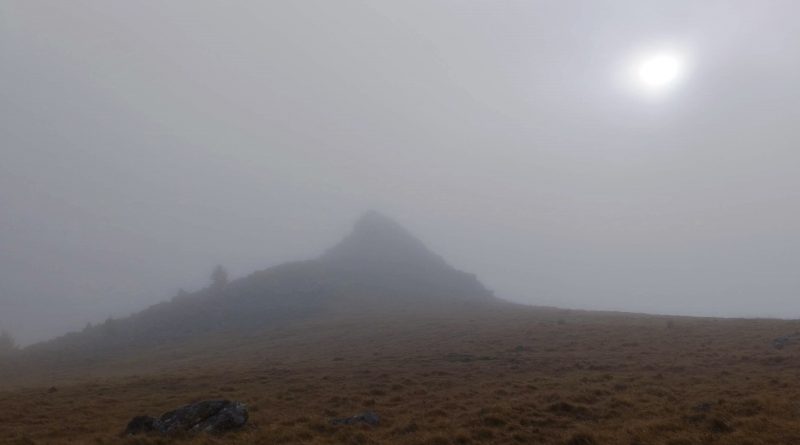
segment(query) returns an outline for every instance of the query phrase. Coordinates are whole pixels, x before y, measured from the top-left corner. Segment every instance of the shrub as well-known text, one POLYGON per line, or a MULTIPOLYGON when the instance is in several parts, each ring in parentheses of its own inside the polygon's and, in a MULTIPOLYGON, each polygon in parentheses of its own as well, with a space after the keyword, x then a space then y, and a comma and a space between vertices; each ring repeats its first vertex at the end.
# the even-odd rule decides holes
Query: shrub
POLYGON ((0 333, 0 355, 8 355, 18 350, 18 347, 15 339, 7 330, 2 330, 0 333))

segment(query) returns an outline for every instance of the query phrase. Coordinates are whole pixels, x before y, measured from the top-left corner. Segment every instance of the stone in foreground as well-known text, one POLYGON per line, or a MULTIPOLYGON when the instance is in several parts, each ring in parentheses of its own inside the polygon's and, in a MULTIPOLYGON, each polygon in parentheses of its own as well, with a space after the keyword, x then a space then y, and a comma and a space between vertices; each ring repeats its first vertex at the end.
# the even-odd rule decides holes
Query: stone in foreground
POLYGON ((351 417, 341 418, 335 418, 331 420, 331 424, 336 425, 352 425, 362 423, 372 426, 377 426, 380 421, 379 417, 375 412, 369 411, 351 417))
POLYGON ((154 433, 167 435, 183 433, 223 433, 243 427, 248 419, 248 412, 246 407, 243 403, 224 400, 209 400, 187 405, 164 414, 159 418, 147 416, 137 416, 130 421, 123 434, 130 435, 154 433))

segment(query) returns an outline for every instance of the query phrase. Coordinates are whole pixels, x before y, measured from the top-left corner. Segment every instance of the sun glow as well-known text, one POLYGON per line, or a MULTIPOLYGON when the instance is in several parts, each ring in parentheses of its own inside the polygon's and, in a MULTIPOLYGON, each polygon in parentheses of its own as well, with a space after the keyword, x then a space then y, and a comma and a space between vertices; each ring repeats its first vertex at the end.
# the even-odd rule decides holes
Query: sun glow
POLYGON ((686 56, 678 51, 668 51, 663 50, 644 52, 630 62, 628 74, 629 83, 645 94, 660 96, 675 88, 685 76, 687 64, 686 56))
POLYGON ((669 54, 660 54, 648 58, 640 62, 637 72, 640 81, 645 87, 653 89, 665 88, 674 83, 677 79, 681 70, 681 62, 677 56, 669 54))

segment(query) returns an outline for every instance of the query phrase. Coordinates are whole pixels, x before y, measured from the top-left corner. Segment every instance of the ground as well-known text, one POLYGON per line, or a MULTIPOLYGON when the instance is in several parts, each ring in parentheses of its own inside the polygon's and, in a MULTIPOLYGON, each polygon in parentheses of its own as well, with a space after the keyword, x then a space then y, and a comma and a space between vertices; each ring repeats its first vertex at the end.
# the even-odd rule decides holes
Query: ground
POLYGON ((5 444, 345 444, 627 444, 800 444, 800 344, 776 350, 770 340, 800 329, 798 322, 770 320, 732 320, 658 317, 503 306, 493 310, 452 312, 446 315, 369 316, 312 321, 241 337, 231 336, 124 358, 105 364, 65 371, 43 370, 27 373, 27 379, 6 381, 0 393, 0 443, 5 444), (119 437, 130 417, 142 414, 156 415, 187 403, 208 398, 229 398, 247 403, 252 417, 248 428, 228 435, 163 439, 155 437, 119 437), (382 418, 379 426, 330 425, 331 418, 356 414, 372 409, 382 418))

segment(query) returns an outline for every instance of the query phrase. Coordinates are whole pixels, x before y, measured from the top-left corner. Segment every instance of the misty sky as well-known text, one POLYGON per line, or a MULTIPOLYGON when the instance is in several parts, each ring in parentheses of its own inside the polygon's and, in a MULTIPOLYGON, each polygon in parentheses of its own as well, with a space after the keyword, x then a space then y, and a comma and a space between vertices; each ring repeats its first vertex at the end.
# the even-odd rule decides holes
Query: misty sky
POLYGON ((0 328, 10 329, 24 343, 41 340, 169 298, 181 287, 191 291, 205 285, 215 263, 226 264, 234 277, 281 262, 312 257, 337 241, 363 210, 374 208, 394 217, 457 267, 475 273, 499 296, 523 302, 567 307, 728 316, 800 316, 800 87, 800 5, 793 1, 314 1, 58 1, 0 0, 0 328), (620 80, 620 71, 641 47, 665 44, 683 47, 690 62, 682 82, 661 98, 646 97, 620 80))

